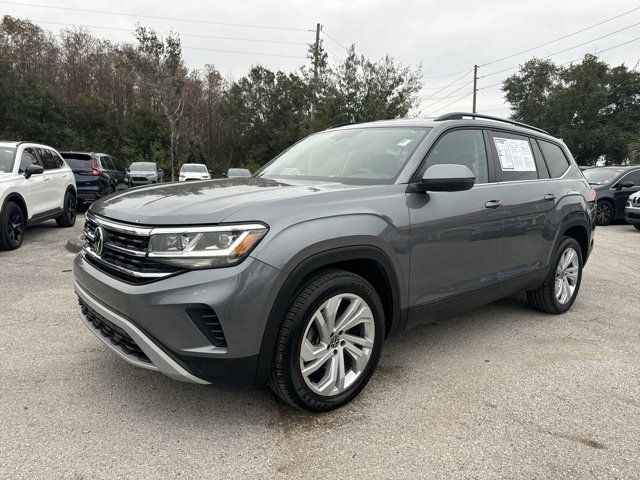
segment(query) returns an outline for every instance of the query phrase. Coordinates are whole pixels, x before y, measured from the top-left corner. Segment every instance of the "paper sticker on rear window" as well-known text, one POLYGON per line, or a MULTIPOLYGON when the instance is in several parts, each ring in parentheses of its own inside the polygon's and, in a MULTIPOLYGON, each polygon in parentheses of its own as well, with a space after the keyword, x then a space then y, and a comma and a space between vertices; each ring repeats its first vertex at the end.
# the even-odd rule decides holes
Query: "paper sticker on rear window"
POLYGON ((493 139, 500 161, 501 167, 503 171, 536 171, 535 161, 531 150, 529 142, 525 140, 509 139, 494 137, 493 139))

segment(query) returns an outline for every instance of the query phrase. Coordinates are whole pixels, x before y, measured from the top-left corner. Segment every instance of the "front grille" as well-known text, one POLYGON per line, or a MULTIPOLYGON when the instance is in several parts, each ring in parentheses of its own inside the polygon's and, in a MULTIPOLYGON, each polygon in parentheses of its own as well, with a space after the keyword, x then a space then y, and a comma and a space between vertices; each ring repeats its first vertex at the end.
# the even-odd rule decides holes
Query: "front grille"
POLYGON ((135 357, 139 360, 146 363, 152 363, 147 356, 127 333, 121 328, 107 320, 92 309, 82 300, 78 299, 82 312, 93 326, 102 336, 107 338, 112 344, 118 347, 127 354, 135 357))
POLYGON ((135 181, 146 181, 149 180, 145 177, 132 177, 132 180, 135 181))
POLYGON ((146 283, 184 271, 178 267, 172 266, 149 259, 147 255, 150 229, 143 227, 136 227, 105 220, 92 215, 87 215, 84 232, 86 240, 84 248, 87 260, 97 268, 126 282, 138 284, 146 283), (99 240, 97 233, 98 227, 100 228, 99 240))
POLYGON ((227 347, 227 342, 217 315, 210 307, 201 307, 197 308, 190 308, 186 310, 188 316, 207 338, 211 341, 213 345, 220 347, 227 347))

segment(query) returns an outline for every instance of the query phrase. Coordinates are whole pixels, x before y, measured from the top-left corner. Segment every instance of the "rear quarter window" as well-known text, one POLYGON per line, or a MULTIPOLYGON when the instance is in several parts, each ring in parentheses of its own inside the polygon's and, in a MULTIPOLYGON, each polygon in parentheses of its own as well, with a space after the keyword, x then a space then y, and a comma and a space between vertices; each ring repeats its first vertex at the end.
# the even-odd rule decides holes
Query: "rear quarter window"
POLYGON ((500 181, 511 181, 534 180, 541 178, 539 175, 531 139, 525 136, 510 132, 500 131, 489 131, 490 147, 495 161, 494 163, 497 176, 500 181))
POLYGON ((551 177, 555 178, 559 178, 565 173, 569 166, 569 162, 563 151, 559 146, 543 140, 538 140, 538 142, 550 173, 551 177))

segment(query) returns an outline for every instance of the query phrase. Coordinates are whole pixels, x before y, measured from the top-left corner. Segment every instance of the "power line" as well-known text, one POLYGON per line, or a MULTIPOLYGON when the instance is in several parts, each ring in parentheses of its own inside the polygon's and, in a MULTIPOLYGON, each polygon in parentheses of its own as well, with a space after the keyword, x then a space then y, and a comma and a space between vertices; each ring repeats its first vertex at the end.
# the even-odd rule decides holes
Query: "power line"
POLYGON ((22 6, 53 9, 60 10, 112 15, 163 20, 176 21, 205 24, 238 27, 275 30, 307 32, 312 30, 304 28, 285 27, 266 25, 246 24, 236 23, 220 22, 197 19, 170 17, 166 17, 143 14, 124 13, 120 12, 66 7, 28 3, 18 2, 6 0, 0 0, 0 3, 22 6))
POLYGON ((555 39, 538 45, 509 55, 480 65, 482 67, 496 63, 531 51, 557 42, 570 37, 591 29, 626 15, 634 12, 640 9, 640 5, 630 10, 617 15, 587 27, 555 39))
POLYGON ((427 115, 427 117, 439 112, 444 109, 452 105, 457 103, 462 100, 470 96, 474 92, 468 92, 450 103, 449 103, 434 111, 427 115))
POLYGON ((323 28, 321 32, 321 34, 338 46, 345 50, 346 51, 350 50, 349 49, 336 40, 331 36, 327 34, 324 28, 323 28))
POLYGON ((471 70, 468 70, 462 74, 460 77, 455 79, 455 80, 444 86, 429 96, 423 99, 423 102, 432 98, 442 91, 458 82, 459 81, 471 72, 471 70))
MULTIPOLYGON (((263 43, 285 44, 300 45, 309 45, 305 42, 298 42, 275 40, 257 39, 237 37, 220 36, 197 34, 192 34, 177 32, 176 33, 181 36, 186 37, 213 39, 240 41, 263 43)), ((120 31, 132 33, 136 31, 133 29, 122 28, 116 27, 109 27, 92 25, 76 24, 57 22, 35 20, 31 20, 32 22, 44 24, 73 27, 78 27, 92 29, 98 29, 120 31)), ((168 34, 173 33, 164 31, 159 33, 168 34)))
POLYGON ((242 54, 254 55, 259 56, 280 57, 301 59, 305 59, 308 57, 302 56, 289 55, 281 54, 265 53, 261 52, 241 51, 232 50, 218 49, 199 47, 182 46, 183 49, 192 50, 207 51, 227 53, 242 54))
POLYGON ((436 105, 440 102, 445 99, 450 98, 455 94, 472 83, 473 83, 473 79, 455 90, 451 92, 446 96, 439 99, 425 107, 423 108, 428 109, 432 107, 432 106, 436 105))

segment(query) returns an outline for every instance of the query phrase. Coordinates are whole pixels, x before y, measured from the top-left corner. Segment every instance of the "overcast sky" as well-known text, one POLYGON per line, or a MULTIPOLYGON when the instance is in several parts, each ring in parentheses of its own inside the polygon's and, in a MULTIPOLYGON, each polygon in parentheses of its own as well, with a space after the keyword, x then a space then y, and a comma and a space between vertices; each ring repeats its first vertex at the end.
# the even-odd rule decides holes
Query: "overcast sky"
MULTIPOLYGON (((273 69, 295 70, 305 62, 306 44, 314 41, 316 23, 322 23, 324 34, 323 39, 333 61, 345 54, 344 48, 354 43, 358 51, 374 60, 388 54, 404 65, 422 65, 425 80, 421 115, 471 109, 471 85, 465 86, 473 77, 469 73, 452 86, 438 93, 440 87, 451 83, 472 68, 575 32, 640 6, 640 1, 626 0, 595 1, 575 0, 536 1, 502 0, 395 1, 387 0, 318 0, 314 1, 260 0, 233 1, 171 0, 139 1, 17 0, 13 2, 0 1, 3 13, 29 19, 54 32, 71 25, 87 26, 94 35, 117 42, 133 40, 131 31, 138 22, 163 32, 171 30, 184 35, 182 39, 185 61, 190 68, 198 68, 208 63, 213 64, 226 76, 236 78, 246 73, 250 65, 261 64, 273 69), (46 5, 61 7, 117 12, 124 15, 42 8, 46 5), (279 28, 257 28, 225 24, 240 24, 279 28), (135 15, 164 17, 168 19, 145 18, 135 15), (203 38, 198 36, 235 38, 203 38), (249 53, 228 53, 220 50, 249 53)), ((545 56, 583 44, 551 58, 558 63, 570 62, 589 52, 598 52, 634 39, 638 40, 602 53, 601 58, 612 64, 624 63, 632 68, 640 61, 640 9, 567 38, 524 54, 479 68, 478 110, 497 115, 507 115, 508 111, 497 84, 516 69, 481 78, 496 71, 514 67, 535 55, 545 56)))

